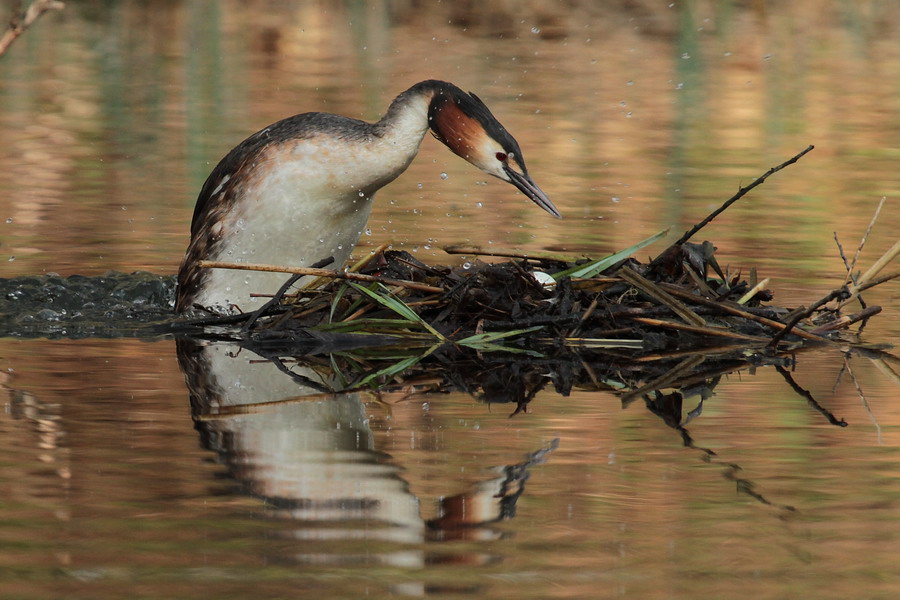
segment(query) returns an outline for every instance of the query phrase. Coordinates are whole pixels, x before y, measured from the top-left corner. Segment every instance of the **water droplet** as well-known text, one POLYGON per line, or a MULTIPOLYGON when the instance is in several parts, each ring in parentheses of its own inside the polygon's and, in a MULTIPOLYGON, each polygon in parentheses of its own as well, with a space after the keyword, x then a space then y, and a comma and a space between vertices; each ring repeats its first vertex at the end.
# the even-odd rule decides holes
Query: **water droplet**
POLYGON ((632 118, 633 114, 631 111, 628 111, 626 114, 626 118, 632 118))
POLYGON ((477 202, 476 205, 476 207, 481 208, 483 207, 483 203, 481 202, 477 202))
POLYGON ((449 175, 445 172, 441 172, 440 174, 440 178, 443 180, 447 180, 449 177, 449 175))
POLYGON ((418 189, 422 189, 424 187, 423 184, 424 183, 417 183, 417 187, 418 189))
POLYGON ((359 197, 364 197, 365 195, 363 191, 359 191, 358 194, 359 197))
POLYGON ((531 32, 534 34, 539 34, 541 30, 539 27, 535 26, 531 28, 531 32))
POLYGON ((12 262, 14 261, 16 257, 15 256, 11 256, 8 258, 8 262, 12 262))
POLYGON ((9 224, 13 223, 13 218, 9 217, 11 218, 7 218, 5 221, 6 224, 9 224))
POLYGON ((625 84, 632 87, 634 85, 634 81, 630 80, 625 84))
POLYGON ((372 231, 371 228, 367 228, 365 231, 365 235, 370 236, 372 235, 372 231))
POLYGON ((469 262, 464 262, 462 266, 463 269, 466 270, 470 269, 472 266, 473 265, 469 262))
POLYGON ((676 84, 675 89, 679 90, 683 89, 684 85, 684 83, 680 82, 676 84))
POLYGON ((620 202, 620 198, 616 196, 613 196, 611 199, 612 202, 614 203, 618 203, 620 202))
POLYGON ((422 247, 426 250, 430 250, 432 249, 432 245, 430 244, 426 244, 422 247))
POLYGON ((685 60, 690 59, 690 55, 688 52, 684 52, 683 54, 682 52, 681 58, 685 60))

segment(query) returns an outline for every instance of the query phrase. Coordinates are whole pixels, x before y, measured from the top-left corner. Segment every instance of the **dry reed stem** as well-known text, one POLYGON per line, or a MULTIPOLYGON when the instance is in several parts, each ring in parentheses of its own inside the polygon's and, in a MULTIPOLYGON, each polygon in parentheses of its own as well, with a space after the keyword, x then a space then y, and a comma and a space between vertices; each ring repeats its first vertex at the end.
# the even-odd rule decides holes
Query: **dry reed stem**
POLYGON ((450 245, 441 248, 446 253, 452 255, 462 255, 485 256, 532 260, 550 260, 570 263, 574 263, 577 259, 577 257, 558 254, 546 253, 531 254, 500 249, 486 251, 476 247, 456 246, 450 245))
POLYGON ((438 293, 444 293, 443 288, 415 282, 350 272, 336 271, 330 269, 293 267, 263 264, 222 262, 222 261, 204 261, 198 261, 198 266, 202 268, 216 268, 270 272, 277 272, 356 281, 375 282, 427 292, 438 293))
POLYGON ((640 323, 661 328, 678 330, 696 334, 730 338, 730 339, 743 340, 757 342, 769 342, 767 338, 732 332, 728 330, 709 327, 702 327, 684 324, 660 319, 623 315, 623 317, 640 323))
POLYGON ((686 323, 700 327, 705 327, 706 323, 701 317, 693 312, 686 306, 653 283, 634 271, 628 268, 623 268, 618 271, 618 276, 633 286, 660 303, 668 307, 686 323))
POLYGON ((859 293, 865 289, 867 284, 886 266, 900 253, 900 240, 899 240, 887 251, 854 283, 849 285, 850 297, 841 302, 839 306, 843 306, 860 294, 859 293))
POLYGON ((755 284, 752 288, 737 301, 737 304, 742 305, 746 303, 767 286, 770 282, 770 278, 764 278, 764 279, 755 284))
MULTIPOLYGON (((680 289, 672 284, 659 284, 673 294, 708 307, 720 309, 735 316, 741 317, 767 326, 780 331, 787 327, 784 323, 753 314, 723 302, 718 302, 701 297, 680 289)), ((801 329, 797 329, 794 334, 805 339, 822 343, 829 343, 827 339, 813 334, 801 329)))
POLYGON ((845 329, 850 326, 859 321, 870 318, 881 312, 882 308, 879 306, 870 306, 855 314, 842 316, 836 320, 811 330, 810 333, 819 334, 840 329, 845 329))

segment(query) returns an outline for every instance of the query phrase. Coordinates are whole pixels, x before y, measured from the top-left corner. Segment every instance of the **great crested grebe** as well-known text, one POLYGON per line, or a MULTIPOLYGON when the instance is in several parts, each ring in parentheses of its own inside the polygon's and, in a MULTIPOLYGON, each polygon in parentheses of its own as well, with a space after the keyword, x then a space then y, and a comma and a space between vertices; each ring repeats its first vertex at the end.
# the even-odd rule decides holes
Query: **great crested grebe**
POLYGON ((305 267, 331 255, 333 268, 341 268, 366 225, 375 192, 398 177, 411 164, 428 129, 452 151, 485 172, 510 183, 553 216, 560 217, 560 212, 529 176, 518 144, 478 97, 446 82, 431 79, 417 84, 397 96, 382 119, 374 124, 326 113, 304 113, 279 121, 250 136, 226 155, 207 178, 197 200, 191 226, 191 239, 178 273, 176 311, 180 313, 198 306, 221 312, 252 307, 251 293, 273 294, 289 276, 282 273, 199 268, 198 261, 205 260, 286 265, 305 267))

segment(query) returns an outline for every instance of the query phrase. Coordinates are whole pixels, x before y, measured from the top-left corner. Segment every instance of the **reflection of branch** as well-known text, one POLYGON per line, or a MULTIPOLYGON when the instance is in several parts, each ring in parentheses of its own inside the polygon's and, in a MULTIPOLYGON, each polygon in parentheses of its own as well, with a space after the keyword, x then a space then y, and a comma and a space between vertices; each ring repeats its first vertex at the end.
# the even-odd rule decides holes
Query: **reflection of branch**
POLYGON ((808 404, 828 419, 829 423, 836 426, 843 427, 849 426, 845 419, 838 419, 830 412, 819 404, 813 397, 810 392, 799 386, 788 371, 779 365, 775 365, 776 370, 781 374, 786 381, 796 393, 807 399, 808 404))
POLYGON ((621 400, 623 408, 627 406, 633 400, 645 393, 659 389, 670 385, 681 376, 686 373, 695 372, 701 363, 705 361, 705 356, 701 354, 696 354, 686 358, 667 372, 644 385, 622 396, 621 400))
POLYGON ((653 397, 648 395, 644 396, 646 406, 650 412, 663 419, 664 423, 671 428, 679 432, 684 446, 701 451, 705 454, 707 460, 716 454, 713 450, 696 445, 687 429, 681 423, 682 404, 683 396, 679 393, 664 394, 655 390, 653 397))
MULTIPOLYGON (((60 10, 64 8, 64 3, 56 0, 35 0, 25 11, 14 15, 9 24, 9 28, 0 39, 0 56, 4 55, 11 44, 46 11, 51 10, 60 10)), ((19 3, 17 3, 15 12, 18 13, 19 3)))
MULTIPOLYGON (((715 463, 718 456, 714 450, 695 445, 692 437, 681 419, 683 395, 677 392, 665 395, 656 390, 653 396, 645 395, 644 400, 649 411, 663 419, 665 425, 679 432, 684 446, 702 452, 704 462, 715 463)), ((737 473, 742 469, 737 463, 723 463, 727 468, 723 475, 727 479, 736 483, 738 492, 743 493, 763 504, 777 508, 787 512, 795 512, 796 510, 793 506, 775 503, 756 491, 754 483, 749 479, 738 477, 737 473)))
POLYGON ((879 445, 883 445, 883 441, 880 426, 876 418, 869 405, 861 387, 850 366, 849 361, 847 356, 844 357, 844 365, 854 385, 866 411, 876 430, 877 440, 879 445))
POLYGON ((771 501, 761 494, 755 491, 755 486, 753 482, 745 478, 738 477, 737 473, 742 470, 740 466, 734 463, 727 463, 728 469, 722 474, 725 478, 736 483, 737 491, 745 494, 753 498, 763 504, 791 512, 796 512, 796 508, 790 505, 778 504, 771 501))

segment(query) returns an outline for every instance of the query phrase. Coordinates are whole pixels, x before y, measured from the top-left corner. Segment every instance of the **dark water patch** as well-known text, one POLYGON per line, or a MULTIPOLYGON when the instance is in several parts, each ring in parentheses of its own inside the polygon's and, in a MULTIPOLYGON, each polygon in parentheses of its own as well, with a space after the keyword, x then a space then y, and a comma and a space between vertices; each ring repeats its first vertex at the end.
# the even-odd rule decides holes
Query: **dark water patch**
POLYGON ((156 326, 173 318, 175 277, 144 272, 123 273, 114 271, 98 276, 73 275, 65 277, 56 274, 0 279, 0 336, 13 337, 67 337, 71 338, 136 336, 143 337, 158 335, 160 329, 156 326))

